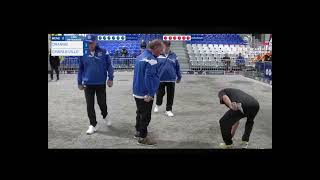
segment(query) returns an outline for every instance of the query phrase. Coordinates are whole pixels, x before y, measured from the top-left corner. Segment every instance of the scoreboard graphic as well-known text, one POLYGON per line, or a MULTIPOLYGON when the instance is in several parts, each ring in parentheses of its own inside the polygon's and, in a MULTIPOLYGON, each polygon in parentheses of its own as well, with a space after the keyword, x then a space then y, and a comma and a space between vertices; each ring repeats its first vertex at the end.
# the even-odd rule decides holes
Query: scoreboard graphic
POLYGON ((51 36, 50 41, 51 39, 50 47, 52 56, 83 56, 86 51, 87 53, 86 48, 88 48, 88 44, 82 40, 84 40, 84 38, 85 37, 74 34, 70 34, 66 35, 55 35, 51 36))

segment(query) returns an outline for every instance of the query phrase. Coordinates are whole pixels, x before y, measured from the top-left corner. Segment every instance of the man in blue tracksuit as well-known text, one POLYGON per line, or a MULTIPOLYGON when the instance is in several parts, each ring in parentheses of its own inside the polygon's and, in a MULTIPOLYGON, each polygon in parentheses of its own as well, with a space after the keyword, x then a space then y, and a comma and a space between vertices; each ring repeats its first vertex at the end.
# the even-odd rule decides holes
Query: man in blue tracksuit
POLYGON ((151 118, 152 104, 153 106, 153 99, 159 86, 158 65, 157 58, 163 50, 163 44, 161 40, 156 39, 156 40, 151 41, 147 48, 142 54, 138 56, 136 60, 134 69, 133 86, 133 96, 134 96, 137 108, 136 115, 136 133, 133 137, 138 138, 138 143, 145 145, 154 145, 155 143, 148 135, 147 128, 150 122, 151 118))
POLYGON ((108 112, 107 113, 106 94, 106 81, 108 75, 108 79, 107 83, 108 87, 112 87, 113 83, 113 68, 111 62, 110 56, 107 54, 105 49, 100 48, 97 44, 97 37, 94 35, 88 35, 85 40, 89 42, 89 54, 85 55, 80 58, 78 77, 78 88, 83 91, 84 89, 87 106, 87 111, 90 122, 90 126, 86 133, 91 134, 95 132, 97 123, 94 105, 95 93, 97 97, 98 104, 100 108, 103 119, 106 121, 108 126, 112 125, 111 124, 111 119, 107 118, 108 112))
POLYGON ((154 110, 154 112, 158 112, 159 110, 159 106, 161 106, 162 105, 163 97, 165 94, 165 87, 167 90, 167 97, 166 112, 164 113, 170 117, 175 116, 172 112, 172 108, 174 96, 175 88, 175 82, 180 83, 182 76, 181 77, 180 66, 178 60, 178 58, 176 54, 170 50, 170 41, 164 41, 164 53, 162 54, 158 57, 159 69, 160 84, 157 93, 156 106, 154 110))

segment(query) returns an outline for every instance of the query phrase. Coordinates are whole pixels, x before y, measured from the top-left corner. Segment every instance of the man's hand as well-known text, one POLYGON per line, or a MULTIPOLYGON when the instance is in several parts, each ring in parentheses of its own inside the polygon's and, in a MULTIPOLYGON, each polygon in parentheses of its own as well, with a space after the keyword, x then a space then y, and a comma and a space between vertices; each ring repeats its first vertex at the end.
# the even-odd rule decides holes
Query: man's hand
POLYGON ((112 87, 113 85, 113 81, 109 80, 107 82, 108 87, 112 87))
POLYGON ((179 79, 175 82, 178 83, 182 82, 181 81, 181 79, 179 79))
POLYGON ((240 110, 244 115, 243 107, 242 109, 242 103, 237 103, 237 107, 239 111, 240 110))
POLYGON ((230 105, 230 109, 234 110, 235 111, 239 110, 238 109, 237 103, 236 102, 232 102, 230 105))
POLYGON ((79 90, 84 90, 84 86, 82 85, 78 85, 79 90))
POLYGON ((149 102, 154 99, 153 98, 153 97, 146 95, 145 97, 144 95, 144 100, 145 102, 149 102))

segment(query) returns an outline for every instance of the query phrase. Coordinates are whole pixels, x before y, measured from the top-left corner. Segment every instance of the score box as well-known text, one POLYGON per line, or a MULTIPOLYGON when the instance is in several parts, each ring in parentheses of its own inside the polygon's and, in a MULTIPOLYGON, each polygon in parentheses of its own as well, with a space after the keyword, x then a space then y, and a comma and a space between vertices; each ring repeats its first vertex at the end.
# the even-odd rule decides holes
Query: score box
POLYGON ((83 45, 84 45, 83 41, 51 41, 51 52, 52 56, 83 56, 83 45))

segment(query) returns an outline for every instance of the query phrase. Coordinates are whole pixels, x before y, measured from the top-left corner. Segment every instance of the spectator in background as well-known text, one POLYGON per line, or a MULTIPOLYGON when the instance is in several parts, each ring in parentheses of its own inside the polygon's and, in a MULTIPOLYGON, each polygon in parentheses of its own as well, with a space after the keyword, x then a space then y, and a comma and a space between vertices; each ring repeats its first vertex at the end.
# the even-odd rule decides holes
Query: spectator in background
POLYGON ((114 57, 117 58, 121 55, 121 53, 119 49, 117 48, 115 52, 115 53, 114 57))
POLYGON ((236 63, 241 69, 243 69, 245 65, 245 61, 243 56, 241 54, 240 52, 237 58, 236 63))
POLYGON ((121 55, 125 57, 127 57, 128 53, 127 48, 126 50, 125 46, 123 46, 122 49, 121 55))
POLYGON ((230 65, 231 64, 231 60, 227 53, 226 53, 224 57, 222 58, 226 66, 226 70, 230 72, 231 72, 230 65))
POLYGON ((142 54, 145 49, 146 49, 147 45, 145 41, 143 40, 142 39, 140 46, 141 48, 141 52, 142 54))
POLYGON ((50 65, 51 69, 50 73, 51 81, 53 80, 53 69, 56 73, 57 78, 56 81, 60 80, 59 79, 59 74, 60 58, 57 56, 51 56, 51 52, 50 55, 50 65))
MULTIPOLYGON (((128 56, 128 52, 126 48, 125 47, 124 45, 122 48, 121 55, 121 57, 125 57, 126 58, 128 56)), ((129 60, 128 59, 124 59, 124 63, 129 69, 129 60)))

